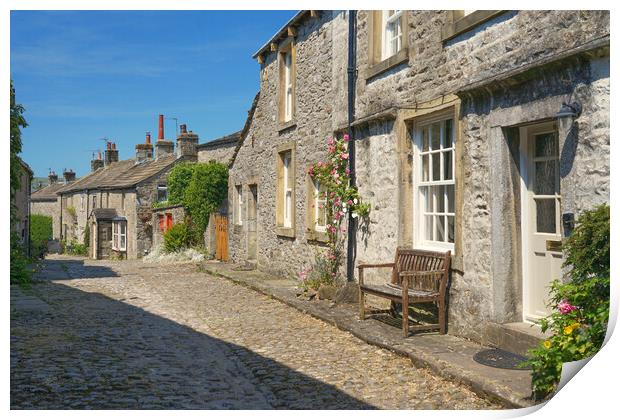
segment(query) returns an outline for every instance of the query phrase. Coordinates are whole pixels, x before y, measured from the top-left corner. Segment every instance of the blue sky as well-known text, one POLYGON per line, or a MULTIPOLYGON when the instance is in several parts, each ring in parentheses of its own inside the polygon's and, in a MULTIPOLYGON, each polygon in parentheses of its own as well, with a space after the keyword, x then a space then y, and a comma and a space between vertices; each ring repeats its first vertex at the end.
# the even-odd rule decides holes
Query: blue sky
MULTIPOLYGON (((151 131, 154 140, 157 136, 157 116, 175 117, 199 135, 201 143, 241 129, 254 96, 259 89, 259 64, 250 56, 294 15, 294 11, 11 11, 11 76, 15 83, 17 102, 24 105, 29 126, 23 130, 23 158, 33 169, 36 176, 46 176, 50 167, 58 172, 71 167, 80 177, 88 172, 92 151, 104 148, 103 136, 116 142, 122 159, 133 157, 136 143, 144 142, 145 131, 151 131)), ((175 139, 175 121, 166 120, 166 138, 175 139)))

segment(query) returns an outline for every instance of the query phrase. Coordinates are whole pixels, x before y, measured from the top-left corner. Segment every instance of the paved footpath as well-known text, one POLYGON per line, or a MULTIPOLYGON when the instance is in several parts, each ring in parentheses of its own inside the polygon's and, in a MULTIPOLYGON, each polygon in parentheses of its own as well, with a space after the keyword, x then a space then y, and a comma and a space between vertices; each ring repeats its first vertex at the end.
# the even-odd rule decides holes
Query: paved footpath
POLYGON ((415 368, 408 359, 365 343, 350 334, 245 287, 198 271, 195 265, 157 265, 134 261, 92 261, 53 255, 46 260, 34 286, 26 291, 11 287, 11 408, 61 409, 66 408, 135 408, 252 409, 273 408, 296 409, 495 409, 499 407, 479 397, 466 388, 435 376, 427 370, 415 368))

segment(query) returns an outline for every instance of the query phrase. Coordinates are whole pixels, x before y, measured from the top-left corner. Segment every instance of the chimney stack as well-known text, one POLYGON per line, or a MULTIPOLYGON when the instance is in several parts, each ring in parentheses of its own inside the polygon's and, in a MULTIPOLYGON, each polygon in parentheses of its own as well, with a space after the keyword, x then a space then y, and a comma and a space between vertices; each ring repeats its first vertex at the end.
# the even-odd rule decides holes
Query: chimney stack
POLYGON ((56 171, 50 171, 48 177, 50 184, 55 184, 58 180, 58 175, 54 172, 56 171))
POLYGON ((104 153, 104 165, 107 166, 119 160, 119 153, 117 149, 116 151, 116 147, 115 143, 111 142, 107 142, 107 148, 104 153))
POLYGON ((185 157, 191 160, 197 160, 197 148, 199 140, 198 135, 190 131, 188 133, 186 124, 180 124, 180 132, 177 138, 177 157, 185 157))
POLYGON ((151 132, 147 132, 145 142, 144 144, 138 144, 135 146, 136 154, 136 163, 146 161, 152 159, 153 155, 153 145, 151 144, 150 133, 151 132))
POLYGON ((158 137, 157 141, 155 145, 155 151, 156 159, 166 155, 174 153, 174 144, 172 141, 164 139, 164 116, 160 113, 158 123, 158 137))
POLYGON ((71 169, 67 170, 65 169, 63 173, 65 184, 75 181, 76 176, 75 172, 71 169))
POLYGON ((91 172, 93 172, 99 169, 104 167, 104 161, 103 161, 101 156, 101 152, 99 151, 97 155, 97 158, 93 158, 91 161, 91 172))

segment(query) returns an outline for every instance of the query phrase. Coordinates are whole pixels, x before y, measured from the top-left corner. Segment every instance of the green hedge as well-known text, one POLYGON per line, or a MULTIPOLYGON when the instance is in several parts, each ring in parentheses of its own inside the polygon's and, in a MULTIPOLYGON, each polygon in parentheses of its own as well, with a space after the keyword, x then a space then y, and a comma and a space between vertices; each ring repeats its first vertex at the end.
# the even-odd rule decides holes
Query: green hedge
POLYGON ((163 246, 164 251, 168 253, 172 253, 180 251, 189 247, 193 244, 193 237, 189 224, 181 222, 174 225, 165 232, 163 246))
POLYGON ((47 242, 52 239, 53 234, 52 221, 52 217, 43 215, 32 214, 30 218, 30 238, 31 256, 37 258, 43 257, 47 251, 47 242))

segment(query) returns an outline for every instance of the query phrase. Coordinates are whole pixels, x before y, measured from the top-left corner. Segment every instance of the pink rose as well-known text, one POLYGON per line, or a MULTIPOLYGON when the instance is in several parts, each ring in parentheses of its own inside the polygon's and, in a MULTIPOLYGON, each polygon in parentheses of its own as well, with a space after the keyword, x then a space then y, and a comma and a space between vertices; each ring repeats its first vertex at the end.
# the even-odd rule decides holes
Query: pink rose
POLYGON ((352 200, 348 200, 347 203, 349 206, 353 205, 353 201, 352 200))
POLYGON ((558 305, 558 309, 562 315, 567 314, 577 309, 577 307, 572 305, 566 300, 561 300, 558 305))
POLYGON ((343 160, 348 159, 349 155, 348 153, 343 153, 342 152, 341 157, 343 160))
POLYGON ((349 175, 350 174, 350 170, 351 169, 347 168, 345 170, 346 175, 349 175))
POLYGON ((350 138, 348 134, 344 134, 343 140, 346 142, 348 142, 350 138))
POLYGON ((335 143, 333 138, 329 138, 327 144, 331 146, 335 145, 333 144, 335 143))

